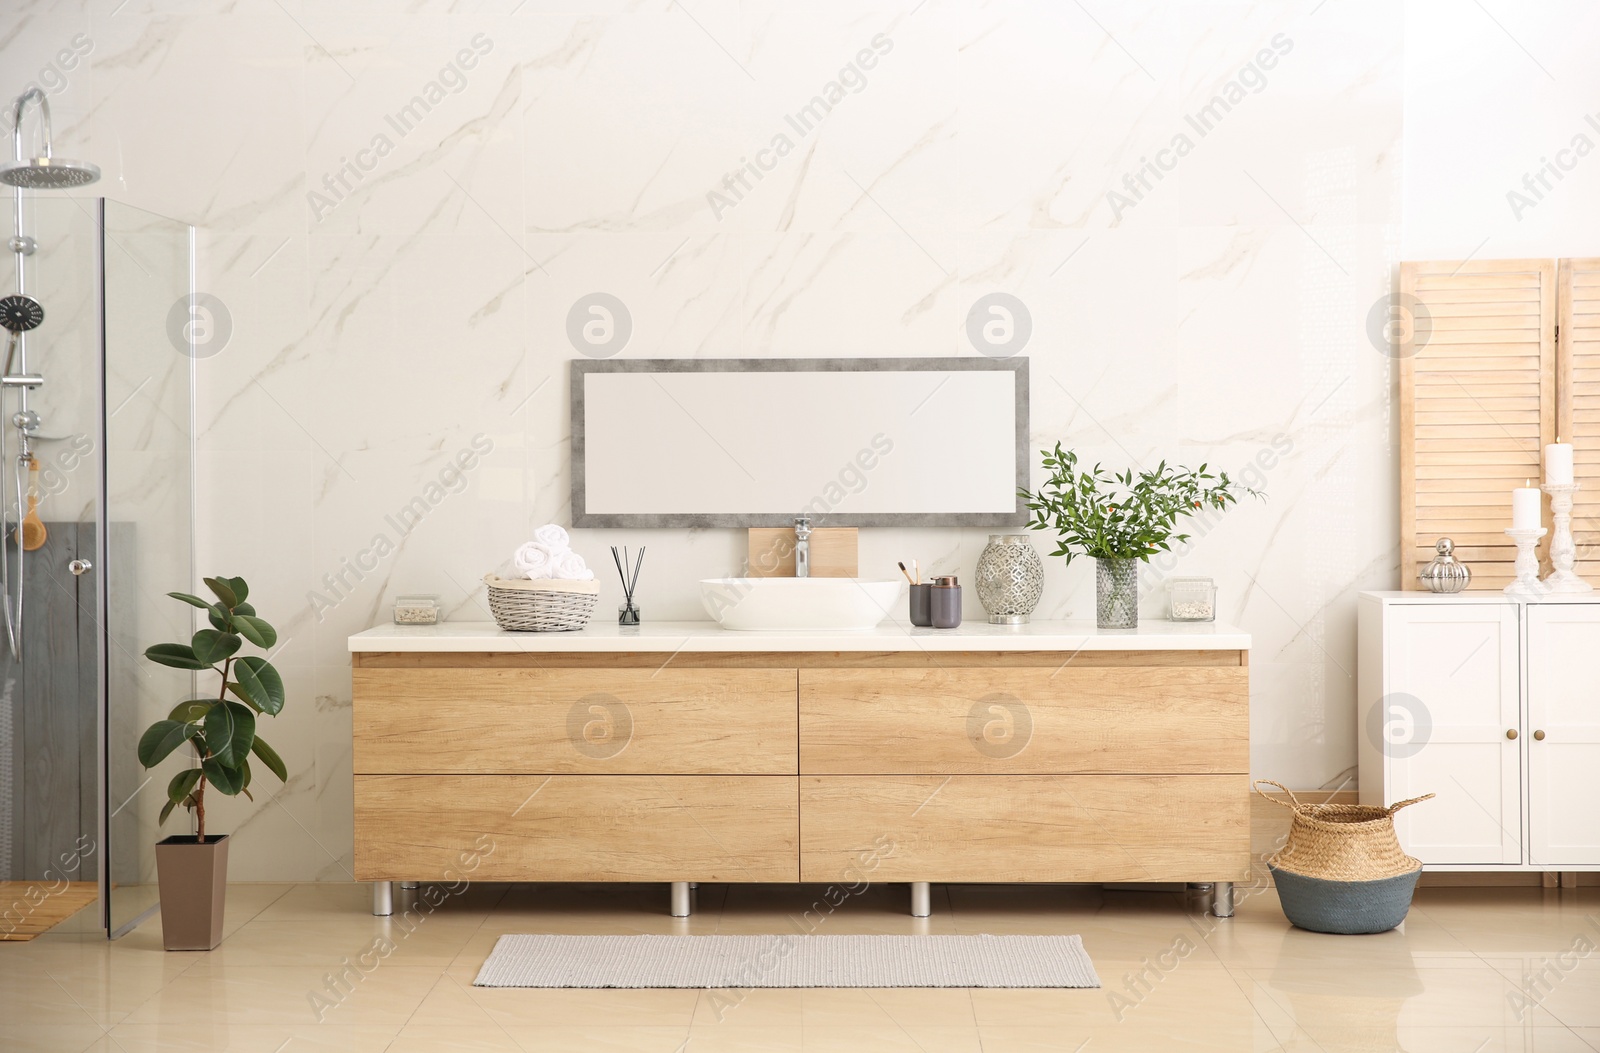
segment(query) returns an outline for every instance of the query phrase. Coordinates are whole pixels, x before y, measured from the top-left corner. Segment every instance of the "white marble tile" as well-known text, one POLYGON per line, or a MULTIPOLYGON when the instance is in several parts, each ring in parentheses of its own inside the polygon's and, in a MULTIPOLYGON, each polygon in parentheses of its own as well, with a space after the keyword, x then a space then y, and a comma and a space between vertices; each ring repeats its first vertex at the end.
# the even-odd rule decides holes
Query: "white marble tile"
MULTIPOLYGON (((1399 15, 1377 1, 1299 5, 895 2, 787 4, 772 0, 362 0, 349 4, 130 0, 114 14, 79 3, 28 4, 0 16, 0 56, 22 81, 87 32, 83 59, 53 87, 58 153, 97 161, 111 197, 200 225, 199 286, 222 300, 234 328, 228 346, 198 362, 199 569, 244 574, 288 641, 279 657, 293 697, 271 734, 296 775, 277 797, 223 802, 214 814, 237 829, 236 877, 344 878, 350 851, 349 633, 383 620, 397 593, 437 592, 455 617, 485 618, 480 582, 536 524, 570 520, 568 361, 598 351, 568 338, 573 305, 590 292, 619 297, 632 330, 620 357, 973 355, 965 320, 979 297, 1002 291, 1021 298, 1031 318, 1032 446, 1062 441, 1114 467, 1168 458, 1246 473, 1270 498, 1241 505, 1147 575, 1146 617, 1159 616, 1165 574, 1216 576, 1223 616, 1254 633, 1254 769, 1312 786, 1354 763, 1352 593, 1395 583, 1391 363, 1366 343, 1365 312, 1387 286, 1401 237, 1401 145, 1427 152, 1405 197, 1412 248, 1489 255, 1525 254, 1585 228, 1585 168, 1521 224, 1509 218, 1503 193, 1592 104, 1579 38, 1551 16, 1503 12, 1506 25, 1556 82, 1501 32, 1424 2, 1399 15), (1112 199, 1216 92, 1245 76, 1244 96, 1130 205, 1112 199), (327 207, 309 195, 382 134, 391 142, 327 207), (476 435, 490 446, 457 493, 427 489, 476 435), (1261 77, 1241 73, 1280 33, 1294 45, 1261 77), (428 513, 404 532, 387 520, 420 496, 428 513), (391 123, 433 81, 441 86, 426 110, 391 123), (1450 51, 1461 48, 1488 72, 1474 80, 1450 51), (723 180, 757 157, 737 195, 723 180), (761 155, 782 134, 793 149, 761 155)), ((130 451, 111 483, 117 504, 154 522, 183 497, 162 475, 184 430, 162 417, 178 356, 152 320, 137 356, 116 358, 107 387, 126 407, 130 451)), ((600 573, 602 617, 620 601, 606 546, 650 546, 639 597, 647 618, 699 618, 698 579, 737 570, 745 548, 740 531, 580 531, 573 538, 600 573)), ((866 530, 861 572, 890 577, 899 559, 970 578, 987 530, 866 530)), ((1088 617, 1093 608, 1092 567, 1049 557, 1041 617, 1088 617)), ((126 628, 129 655, 169 633, 159 593, 181 584, 153 550, 136 567, 152 598, 126 628)), ((43 268, 65 320, 54 354, 92 361, 94 328, 69 308, 89 287, 66 269, 43 268)), ((45 393, 53 434, 88 428, 79 380, 45 393)), ((56 507, 76 515, 92 487, 73 471, 56 507)), ((161 705, 171 686, 136 680, 140 708, 161 705)), ((984 617, 971 588, 965 617, 984 617)))

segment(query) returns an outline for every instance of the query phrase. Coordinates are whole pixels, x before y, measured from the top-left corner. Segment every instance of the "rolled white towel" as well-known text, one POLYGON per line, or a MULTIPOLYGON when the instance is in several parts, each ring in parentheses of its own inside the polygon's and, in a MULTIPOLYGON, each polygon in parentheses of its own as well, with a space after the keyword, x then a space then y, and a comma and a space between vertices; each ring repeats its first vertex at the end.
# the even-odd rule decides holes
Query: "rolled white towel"
POLYGON ((570 541, 567 531, 558 525, 552 523, 540 527, 534 531, 534 540, 549 547, 552 552, 563 551, 569 549, 570 541))
POLYGON ((520 546, 514 555, 514 563, 521 574, 531 579, 550 578, 556 576, 553 572, 556 559, 562 553, 554 551, 548 546, 538 541, 532 541, 520 546))
POLYGON ((594 580, 594 572, 587 567, 583 558, 575 552, 568 550, 553 557, 550 575, 551 578, 570 580, 594 580))

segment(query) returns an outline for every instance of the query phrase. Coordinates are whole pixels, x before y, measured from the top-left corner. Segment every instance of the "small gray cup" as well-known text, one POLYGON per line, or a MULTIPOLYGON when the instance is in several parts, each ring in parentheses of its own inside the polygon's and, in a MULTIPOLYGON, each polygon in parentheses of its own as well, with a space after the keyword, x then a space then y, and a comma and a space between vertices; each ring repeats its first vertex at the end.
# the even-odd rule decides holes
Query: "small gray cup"
POLYGON ((922 627, 932 627, 931 605, 930 607, 932 584, 912 584, 909 590, 909 617, 912 625, 922 627))

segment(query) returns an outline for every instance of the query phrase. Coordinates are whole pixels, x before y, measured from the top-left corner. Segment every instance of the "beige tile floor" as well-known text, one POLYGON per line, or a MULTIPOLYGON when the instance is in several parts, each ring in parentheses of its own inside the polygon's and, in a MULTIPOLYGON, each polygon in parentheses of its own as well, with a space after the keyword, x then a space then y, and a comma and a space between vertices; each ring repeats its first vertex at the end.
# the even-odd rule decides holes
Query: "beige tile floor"
POLYGON ((95 935, 86 916, 29 943, 0 945, 0 1048, 10 1053, 182 1053, 290 1053, 600 1051, 668 1053, 875 1051, 987 1053, 1201 1050, 1252 1051, 1588 1051, 1600 1048, 1600 889, 1423 889, 1402 931, 1363 937, 1326 937, 1289 928, 1270 890, 1246 897, 1232 920, 1210 919, 1177 894, 1070 887, 936 886, 932 919, 910 919, 903 885, 871 889, 848 901, 816 931, 826 933, 1081 933, 1105 986, 1099 990, 925 990, 575 991, 474 989, 470 981, 498 935, 510 932, 623 933, 785 933, 821 889, 788 887, 707 887, 690 920, 665 917, 665 886, 471 887, 410 931, 369 915, 367 885, 234 885, 230 890, 227 938, 214 953, 164 953, 157 918, 113 944, 95 935), (325 979, 384 938, 393 949, 345 993, 328 992, 325 979))

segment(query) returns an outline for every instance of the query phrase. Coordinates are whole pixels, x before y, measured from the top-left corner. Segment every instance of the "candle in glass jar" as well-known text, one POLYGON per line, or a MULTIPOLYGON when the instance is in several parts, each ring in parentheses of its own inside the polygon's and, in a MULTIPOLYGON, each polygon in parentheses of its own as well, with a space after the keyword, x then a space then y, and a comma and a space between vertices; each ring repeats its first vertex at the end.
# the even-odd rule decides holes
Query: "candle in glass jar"
POLYGON ((1571 485, 1574 481, 1574 457, 1572 444, 1561 443, 1558 436, 1557 443, 1546 445, 1543 450, 1544 479, 1545 485, 1571 485))
POLYGON ((1513 529, 1520 530, 1538 529, 1542 526, 1541 491, 1530 486, 1515 488, 1512 492, 1513 529))

